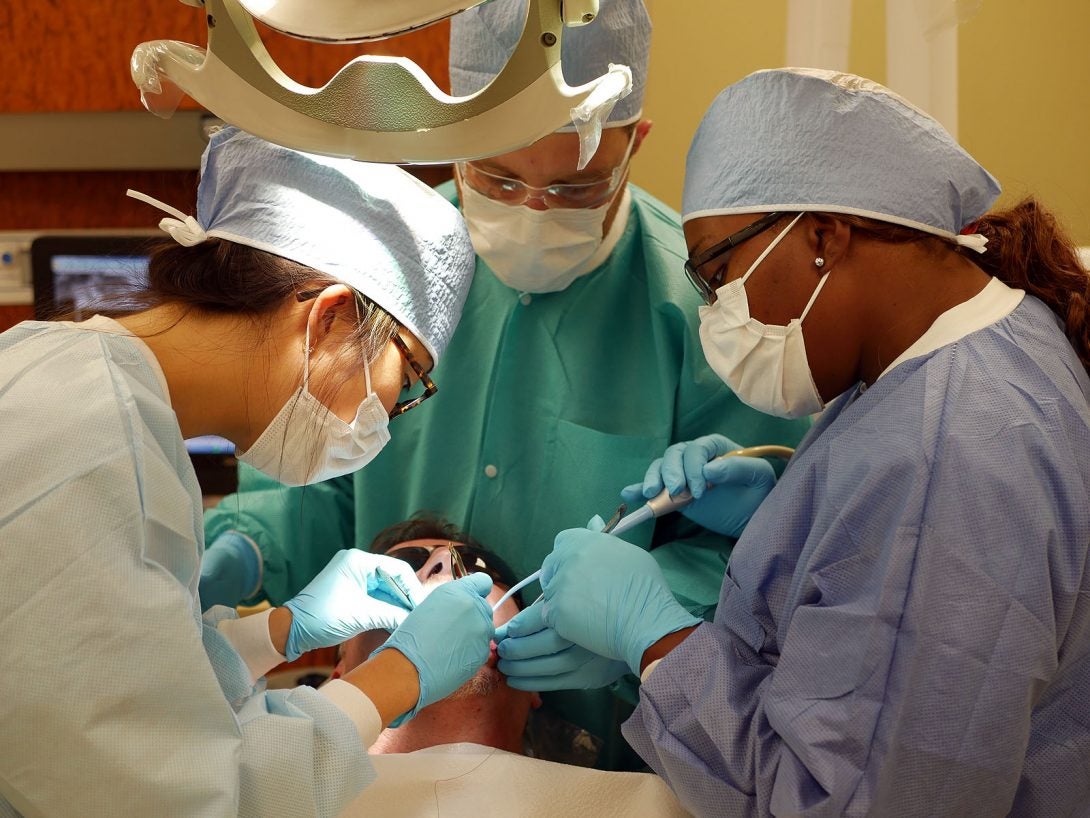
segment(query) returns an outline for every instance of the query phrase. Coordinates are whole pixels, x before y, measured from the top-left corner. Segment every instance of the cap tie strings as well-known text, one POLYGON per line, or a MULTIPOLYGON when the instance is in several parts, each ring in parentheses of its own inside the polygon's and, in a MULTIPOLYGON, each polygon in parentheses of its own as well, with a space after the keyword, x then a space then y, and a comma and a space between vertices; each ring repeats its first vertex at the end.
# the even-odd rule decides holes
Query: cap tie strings
POLYGON ((193 216, 188 216, 179 210, 143 193, 129 189, 125 195, 144 202, 170 215, 174 218, 162 218, 158 226, 182 246, 191 247, 205 241, 209 236, 193 216))

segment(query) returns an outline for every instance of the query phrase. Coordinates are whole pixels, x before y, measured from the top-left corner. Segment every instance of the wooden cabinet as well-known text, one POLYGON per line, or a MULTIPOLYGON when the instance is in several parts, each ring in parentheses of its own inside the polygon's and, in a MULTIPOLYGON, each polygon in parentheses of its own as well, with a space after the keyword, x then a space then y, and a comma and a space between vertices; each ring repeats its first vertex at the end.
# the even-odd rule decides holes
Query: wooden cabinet
MULTIPOLYGON (((59 118, 57 127, 66 129, 66 139, 78 140, 81 113, 143 111, 138 92, 130 78, 129 59, 135 46, 147 40, 174 39, 201 45, 207 41, 203 10, 172 0, 146 0, 134 4, 103 0, 48 0, 44 2, 0 2, 0 117, 15 136, 15 151, 20 151, 19 119, 18 114, 67 114, 59 118)), ((131 171, 0 171, 0 230, 34 230, 153 227, 160 216, 145 205, 123 195, 130 186, 188 211, 194 205, 197 181, 197 170, 153 171, 135 169, 131 171)), ((334 45, 305 42, 261 28, 266 46, 285 73, 304 85, 321 86, 353 57, 364 53, 407 56, 421 66, 441 88, 449 88, 448 57, 449 24, 442 23, 407 35, 367 44, 334 45)), ((450 178, 449 167, 419 167, 410 170, 431 185, 450 178)), ((23 307, 0 312, 0 328, 23 315, 23 307)), ((182 107, 197 108, 190 99, 182 107)))

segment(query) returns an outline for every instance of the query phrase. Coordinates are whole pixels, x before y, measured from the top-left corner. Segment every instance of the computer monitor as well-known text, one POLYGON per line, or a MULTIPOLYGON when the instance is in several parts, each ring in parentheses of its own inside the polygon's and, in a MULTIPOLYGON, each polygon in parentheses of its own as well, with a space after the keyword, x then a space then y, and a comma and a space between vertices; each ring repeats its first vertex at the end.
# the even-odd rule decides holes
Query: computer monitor
MULTIPOLYGON (((125 293, 139 289, 146 281, 151 236, 133 235, 71 234, 39 236, 32 241, 30 249, 35 317, 42 320, 62 317, 78 321, 88 318, 107 303, 113 308, 126 309, 125 293)), ((204 495, 231 494, 237 487, 237 467, 234 444, 223 438, 212 436, 189 438, 185 443, 204 495)))

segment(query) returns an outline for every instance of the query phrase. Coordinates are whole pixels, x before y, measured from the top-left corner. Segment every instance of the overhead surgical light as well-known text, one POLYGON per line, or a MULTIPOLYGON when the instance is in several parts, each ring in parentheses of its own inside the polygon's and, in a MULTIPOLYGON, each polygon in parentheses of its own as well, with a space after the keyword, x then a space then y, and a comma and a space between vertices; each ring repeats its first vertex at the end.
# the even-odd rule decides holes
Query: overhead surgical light
POLYGON ((596 152, 602 126, 616 102, 631 90, 631 73, 626 66, 611 66, 606 75, 575 88, 566 84, 560 62, 564 27, 591 23, 597 15, 599 0, 530 0, 523 34, 502 72, 476 94, 455 98, 441 91, 418 65, 404 57, 360 56, 350 61, 321 89, 297 84, 274 63, 253 24, 255 18, 282 32, 305 39, 345 42, 375 39, 425 26, 479 4, 480 0, 188 0, 182 1, 204 7, 208 28, 208 49, 172 40, 147 41, 135 49, 129 66, 146 108, 162 117, 172 116, 184 93, 225 121, 272 142, 308 152, 379 162, 431 164, 481 158, 522 148, 574 121, 581 138, 581 168, 596 152))

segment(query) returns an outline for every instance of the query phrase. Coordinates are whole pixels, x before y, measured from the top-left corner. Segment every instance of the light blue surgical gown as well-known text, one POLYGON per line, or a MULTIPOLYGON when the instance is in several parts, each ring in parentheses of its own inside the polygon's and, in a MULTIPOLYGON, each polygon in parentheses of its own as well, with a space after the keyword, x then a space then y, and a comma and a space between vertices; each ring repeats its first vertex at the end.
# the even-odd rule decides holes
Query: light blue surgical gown
POLYGON ((1047 307, 1029 296, 1007 317, 938 350, 900 364, 865 391, 848 393, 826 411, 736 545, 714 622, 704 624, 650 674, 623 734, 696 815, 903 816, 1087 816, 1090 805, 1090 380, 1047 307))
POLYGON ((154 369, 131 338, 59 324, 26 322, 0 335, 0 707, 0 815, 160 816, 335 815, 374 775, 352 720, 316 690, 264 691, 252 684, 249 669, 214 625, 228 610, 216 607, 203 621, 196 594, 203 543, 201 498, 176 419, 154 369))

